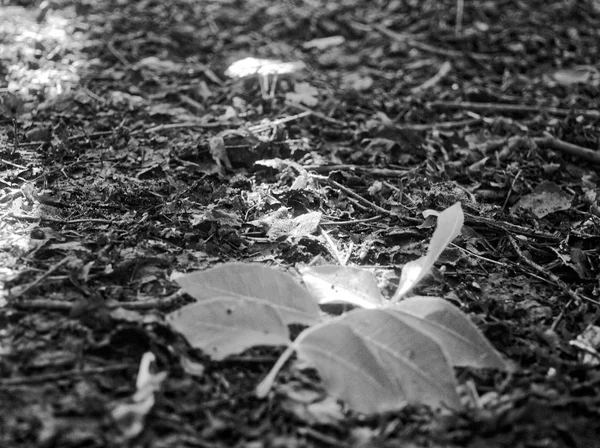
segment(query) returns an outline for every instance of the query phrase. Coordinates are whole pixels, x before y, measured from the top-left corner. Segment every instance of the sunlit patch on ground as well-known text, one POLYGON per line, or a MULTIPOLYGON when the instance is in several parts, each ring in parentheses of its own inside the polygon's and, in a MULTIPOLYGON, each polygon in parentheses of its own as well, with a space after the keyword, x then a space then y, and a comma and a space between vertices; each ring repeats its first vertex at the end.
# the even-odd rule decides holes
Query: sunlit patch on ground
POLYGON ((70 10, 52 11, 43 14, 39 11, 15 7, 2 7, 0 11, 0 23, 2 23, 2 31, 0 35, 0 67, 8 84, 1 89, 20 96, 26 103, 40 101, 57 96, 69 90, 79 82, 79 76, 76 68, 78 56, 66 48, 72 38, 69 28, 72 24, 66 15, 70 10))

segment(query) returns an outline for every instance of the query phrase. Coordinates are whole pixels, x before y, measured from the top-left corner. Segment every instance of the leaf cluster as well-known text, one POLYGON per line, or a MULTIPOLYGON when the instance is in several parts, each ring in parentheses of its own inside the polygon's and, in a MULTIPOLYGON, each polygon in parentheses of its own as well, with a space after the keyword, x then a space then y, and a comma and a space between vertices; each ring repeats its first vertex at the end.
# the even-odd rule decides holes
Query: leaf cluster
POLYGON ((428 212, 438 215, 438 222, 426 255, 404 266, 398 289, 390 301, 382 297, 374 277, 369 271, 355 267, 330 265, 305 268, 302 275, 306 288, 297 283, 292 276, 273 268, 257 264, 229 263, 208 270, 191 273, 177 279, 184 291, 196 299, 195 303, 186 306, 168 316, 171 326, 185 337, 191 345, 202 350, 214 359, 219 360, 257 345, 288 346, 256 391, 258 396, 267 396, 280 369, 294 352, 303 361, 317 370, 328 393, 342 400, 352 409, 367 414, 396 410, 410 403, 424 403, 432 406, 461 407, 453 367, 462 366, 508 370, 507 364, 468 317, 456 307, 441 298, 419 296, 403 298, 428 273, 443 250, 460 233, 464 219, 461 206, 457 203, 440 213, 428 212), (323 315, 319 305, 333 302, 352 304, 356 308, 340 316, 323 315), (293 342, 290 337, 289 324, 300 324, 308 326, 293 342))

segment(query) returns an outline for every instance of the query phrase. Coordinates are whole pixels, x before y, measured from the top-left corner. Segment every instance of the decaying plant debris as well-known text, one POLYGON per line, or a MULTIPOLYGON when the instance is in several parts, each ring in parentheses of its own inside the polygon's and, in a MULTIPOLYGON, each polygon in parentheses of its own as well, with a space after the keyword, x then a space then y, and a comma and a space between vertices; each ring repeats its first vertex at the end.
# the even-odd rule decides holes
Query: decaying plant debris
MULTIPOLYGON (((598 447, 599 382, 599 167, 600 7, 597 1, 466 2, 456 1, 235 2, 226 0, 31 2, 14 0, 0 6, 0 277, 4 283, 0 306, 0 447, 85 447, 118 446, 175 447, 427 446, 444 447, 598 447), (465 227, 413 293, 443 298, 466 313, 513 368, 510 373, 465 367, 455 369, 462 410, 438 410, 416 405, 373 417, 357 414, 325 394, 316 371, 286 364, 267 398, 257 398, 254 391, 284 349, 260 346, 216 362, 193 348, 167 325, 164 316, 193 301, 175 282, 182 274, 230 262, 265 263, 299 278, 303 267, 330 264, 370 269, 386 299, 395 294, 401 267, 423 255, 435 227, 435 217, 422 215, 425 210, 443 210, 460 201, 465 227)), ((303 329, 291 327, 292 338, 303 329)))

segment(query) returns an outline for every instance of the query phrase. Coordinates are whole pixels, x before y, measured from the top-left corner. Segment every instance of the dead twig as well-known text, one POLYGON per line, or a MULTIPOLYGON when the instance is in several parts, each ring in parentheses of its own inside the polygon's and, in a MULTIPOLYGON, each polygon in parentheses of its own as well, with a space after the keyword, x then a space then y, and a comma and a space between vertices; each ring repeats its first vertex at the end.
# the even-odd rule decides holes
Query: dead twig
POLYGON ((541 148, 547 148, 575 156, 594 164, 600 164, 600 151, 597 151, 560 140, 545 132, 543 137, 528 138, 528 137, 515 136, 508 139, 502 139, 490 141, 476 148, 481 150, 485 153, 500 150, 504 145, 508 145, 511 149, 523 144, 531 142, 541 148))
POLYGON ((436 101, 428 103, 428 107, 445 110, 469 110, 481 112, 514 113, 544 113, 563 117, 571 115, 583 116, 587 118, 596 118, 600 117, 600 111, 594 110, 568 109, 563 109, 551 107, 519 105, 511 104, 489 103, 459 102, 436 101))
POLYGON ((541 275, 549 279, 561 289, 564 293, 570 297, 572 301, 579 303, 585 300, 598 306, 600 306, 600 302, 579 294, 574 291, 563 281, 557 276, 528 258, 523 254, 514 237, 507 233, 507 237, 511 245, 517 254, 520 260, 522 261, 541 275))
POLYGON ((481 118, 474 118, 456 121, 440 122, 424 124, 408 124, 396 125, 395 128, 399 130, 403 130, 424 131, 435 129, 447 129, 462 128, 470 126, 484 122, 484 119, 480 117, 481 118))
MULTIPOLYGON (((106 305, 109 309, 123 308, 129 310, 140 311, 158 309, 165 309, 174 305, 182 296, 183 292, 180 290, 166 297, 143 301, 108 302, 106 305)), ((60 311, 70 312, 73 308, 76 302, 70 302, 58 300, 44 299, 33 299, 29 300, 11 301, 10 304, 16 309, 32 311, 35 310, 60 311)))
POLYGON ((361 203, 374 210, 385 215, 390 216, 395 216, 393 213, 383 208, 364 198, 358 194, 348 188, 337 182, 325 176, 315 175, 314 174, 310 177, 320 180, 324 181, 337 188, 343 191, 347 194, 361 203))
POLYGON ((533 140, 535 144, 541 147, 545 147, 575 156, 595 164, 600 164, 600 152, 563 141, 554 137, 548 133, 544 133, 545 137, 535 138, 533 140))
POLYGON ((21 165, 19 165, 4 159, 0 159, 0 163, 5 163, 3 164, 9 165, 22 170, 26 170, 27 168, 21 165))
POLYGON ((270 121, 266 123, 263 123, 249 127, 248 130, 255 133, 264 131, 288 122, 293 121, 312 115, 312 110, 307 110, 296 115, 280 118, 276 120, 270 121))
POLYGON ((52 266, 42 275, 39 278, 28 284, 21 290, 14 294, 10 294, 10 298, 13 299, 18 298, 37 285, 55 271, 60 267, 65 264, 76 259, 74 256, 68 255, 57 263, 52 266))
POLYGON ((168 124, 163 124, 159 125, 146 129, 133 131, 129 135, 135 135, 143 133, 159 132, 161 131, 174 129, 187 128, 211 128, 230 125, 232 124, 228 123, 202 123, 193 121, 191 122, 174 123, 168 124))
POLYGON ((303 105, 298 103, 286 102, 286 105, 294 108, 309 112, 316 117, 328 122, 338 125, 343 126, 347 126, 347 123, 338 120, 330 117, 324 114, 309 108, 303 105))
POLYGON ((516 233, 534 238, 550 240, 559 242, 560 238, 554 235, 540 232, 536 232, 529 228, 510 223, 504 222, 497 219, 492 219, 478 216, 465 212, 466 223, 474 223, 483 224, 495 229, 508 233, 516 233))
POLYGON ((359 219, 344 221, 328 221, 320 222, 320 225, 349 225, 367 222, 375 221, 380 219, 383 217, 380 215, 376 215, 376 216, 368 218, 359 219))
POLYGON ((16 215, 14 214, 10 213, 6 216, 19 220, 32 221, 40 221, 51 222, 59 224, 68 224, 89 223, 112 224, 118 221, 113 220, 97 218, 85 218, 69 220, 58 219, 54 218, 39 216, 16 215))
POLYGON ((335 165, 302 165, 303 168, 308 171, 312 171, 318 173, 330 173, 328 172, 339 170, 339 171, 346 170, 362 174, 370 174, 378 176, 399 178, 415 170, 403 170, 397 169, 377 168, 346 164, 339 164, 335 165))
POLYGON ((404 42, 413 47, 428 53, 439 55, 451 59, 463 57, 467 57, 475 60, 484 61, 489 61, 499 57, 509 62, 515 59, 513 57, 503 55, 499 56, 463 51, 439 48, 419 41, 410 35, 397 33, 386 28, 380 25, 371 25, 371 28, 398 42, 404 42))
POLYGON ((0 379, 0 387, 22 386, 40 383, 45 383, 49 381, 54 381, 72 378, 78 378, 83 376, 98 375, 118 371, 125 370, 136 366, 124 363, 111 366, 93 368, 89 368, 84 370, 74 370, 63 372, 57 372, 42 374, 31 376, 22 376, 0 379))
POLYGON ((434 86, 438 84, 450 71, 452 67, 451 63, 449 61, 445 61, 442 65, 437 73, 431 78, 426 81, 422 84, 418 86, 411 89, 412 95, 417 94, 434 86))
POLYGON ((129 62, 123 55, 123 54, 118 51, 114 45, 114 41, 112 40, 107 43, 107 47, 111 53, 116 59, 120 61, 123 66, 129 70, 132 66, 129 62))

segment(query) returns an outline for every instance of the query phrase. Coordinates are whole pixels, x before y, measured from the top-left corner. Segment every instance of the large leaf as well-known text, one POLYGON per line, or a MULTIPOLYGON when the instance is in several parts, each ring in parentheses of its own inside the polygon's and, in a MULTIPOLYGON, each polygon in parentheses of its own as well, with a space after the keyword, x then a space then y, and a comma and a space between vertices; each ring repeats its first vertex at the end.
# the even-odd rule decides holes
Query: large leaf
MULTIPOLYGON (((297 323, 302 324, 312 324, 318 321, 319 313, 319 308, 315 300, 306 289, 300 286, 291 275, 270 267, 258 264, 228 263, 203 271, 199 271, 188 274, 176 279, 177 283, 182 287, 184 291, 199 301, 220 297, 235 298, 248 303, 250 309, 252 304, 259 305, 268 304, 277 310, 285 324, 297 323)), ((260 322, 255 325, 260 329, 260 322)))
POLYGON ((382 306, 383 300, 375 278, 368 270, 353 267, 330 265, 322 265, 324 266, 308 267, 301 271, 303 280, 308 288, 317 299, 320 304, 343 302, 347 302, 360 307, 370 309, 382 306))
POLYGON ((449 357, 450 363, 455 366, 469 366, 479 368, 496 368, 502 370, 507 370, 508 366, 502 358, 480 331, 465 314, 445 300, 434 297, 415 296, 404 300, 392 307, 386 308, 386 312, 393 314, 399 319, 413 326, 422 332, 428 335, 444 348, 449 357))
POLYGON ((298 338, 294 345, 299 356, 317 369, 325 387, 330 394, 344 400, 354 410, 369 414, 400 409, 408 403, 423 403, 435 406, 444 405, 457 408, 460 404, 456 391, 456 381, 445 353, 433 339, 385 310, 367 310, 357 309, 336 320, 307 329, 298 338))
POLYGON ((183 335, 193 347, 202 349, 205 353, 215 359, 220 360, 230 355, 239 353, 253 346, 260 345, 284 345, 290 342, 288 328, 275 308, 267 303, 259 303, 252 301, 242 300, 238 297, 216 297, 188 305, 168 315, 167 319, 173 328, 183 335))
POLYGON ((438 215, 437 225, 429 245, 426 256, 420 258, 408 263, 404 266, 398 288, 391 301, 397 301, 407 293, 426 275, 427 275, 443 251, 454 238, 460 234, 464 221, 464 217, 460 203, 456 203, 445 210, 438 215))

